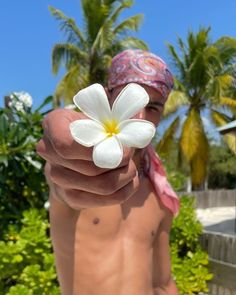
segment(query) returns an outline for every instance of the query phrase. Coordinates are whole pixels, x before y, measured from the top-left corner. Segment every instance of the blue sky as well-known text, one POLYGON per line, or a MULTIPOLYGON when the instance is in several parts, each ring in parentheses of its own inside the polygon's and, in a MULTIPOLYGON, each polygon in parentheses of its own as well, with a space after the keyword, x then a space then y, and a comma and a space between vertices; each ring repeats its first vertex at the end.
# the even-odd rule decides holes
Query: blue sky
MULTIPOLYGON (((32 95, 35 107, 40 104, 45 97, 53 93, 57 83, 63 72, 62 70, 58 78, 51 74, 51 63, 50 59, 52 46, 56 43, 64 41, 63 35, 59 30, 58 24, 50 14, 48 8, 48 4, 62 10, 67 15, 76 19, 79 26, 82 25, 80 2, 79 0, 51 0, 53 1, 39 0, 35 1, 29 0, 2 0, 0 12, 0 36, 1 40, 0 47, 0 107, 3 103, 3 96, 12 91, 27 91, 32 95)), ((196 1, 190 0, 171 0, 167 1, 151 0, 136 0, 135 4, 132 9, 127 10, 123 15, 125 17, 138 13, 144 13, 144 21, 137 36, 145 41, 153 52, 159 55, 169 63, 171 67, 166 45, 167 41, 175 45, 177 35, 185 38, 189 30, 197 31, 200 26, 212 26, 211 36, 213 41, 224 35, 235 36, 236 28, 235 14, 236 8, 236 0, 223 1, 209 0, 200 0, 196 1)))

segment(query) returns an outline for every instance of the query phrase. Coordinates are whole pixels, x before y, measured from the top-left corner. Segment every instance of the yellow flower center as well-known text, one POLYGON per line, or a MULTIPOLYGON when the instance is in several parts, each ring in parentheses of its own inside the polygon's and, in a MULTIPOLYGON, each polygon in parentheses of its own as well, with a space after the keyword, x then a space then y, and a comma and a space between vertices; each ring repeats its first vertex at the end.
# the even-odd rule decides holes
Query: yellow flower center
POLYGON ((108 120, 103 122, 104 127, 107 135, 108 137, 112 137, 114 134, 118 134, 120 131, 118 127, 118 122, 116 120, 112 119, 113 120, 108 120))

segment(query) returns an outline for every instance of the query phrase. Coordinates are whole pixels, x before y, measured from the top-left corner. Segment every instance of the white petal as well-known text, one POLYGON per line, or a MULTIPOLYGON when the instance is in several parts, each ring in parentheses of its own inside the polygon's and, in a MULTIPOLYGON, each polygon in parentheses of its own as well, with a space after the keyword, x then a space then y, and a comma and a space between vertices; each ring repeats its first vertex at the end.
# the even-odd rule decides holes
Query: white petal
POLYGON ((122 122, 119 126, 120 132, 117 136, 123 145, 130 147, 143 148, 148 145, 155 134, 156 129, 154 125, 150 122, 145 120, 131 119, 122 122))
POLYGON ((106 136, 105 130, 102 125, 95 121, 94 121, 87 119, 83 119, 81 120, 77 120, 71 123, 69 127, 71 132, 71 134, 75 141, 76 141, 82 145, 89 147, 93 146, 99 142, 105 139, 107 135, 106 136))
POLYGON ((105 91, 102 85, 96 83, 88 87, 81 90, 74 96, 73 100, 76 106, 85 114, 89 117, 100 122, 111 118, 111 111, 107 96, 105 91))
POLYGON ((122 90, 114 102, 112 107, 112 111, 113 117, 120 121, 128 119, 134 116, 135 115, 145 107, 149 101, 149 96, 146 91, 143 87, 139 85, 134 83, 130 83, 122 90))
POLYGON ((109 169, 115 168, 119 165, 123 157, 123 150, 122 146, 119 141, 120 140, 117 140, 116 136, 112 136, 107 138, 103 141, 99 143, 94 147, 93 152, 93 160, 96 166, 103 168, 111 168, 109 169))

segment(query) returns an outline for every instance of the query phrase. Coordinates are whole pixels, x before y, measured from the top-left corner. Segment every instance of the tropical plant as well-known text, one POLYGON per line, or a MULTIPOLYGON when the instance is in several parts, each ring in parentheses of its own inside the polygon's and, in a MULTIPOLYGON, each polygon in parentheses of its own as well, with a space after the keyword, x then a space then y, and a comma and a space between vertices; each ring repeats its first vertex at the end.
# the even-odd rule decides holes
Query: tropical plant
POLYGON ((124 9, 129 8, 133 5, 133 0, 96 0, 92 1, 88 0, 81 0, 82 11, 84 22, 84 26, 82 30, 77 26, 75 20, 66 16, 59 10, 49 6, 52 15, 60 22, 60 28, 67 36, 66 43, 56 44, 52 51, 52 69, 54 74, 57 74, 61 66, 65 65, 66 73, 58 85, 55 92, 55 100, 58 105, 62 99, 66 103, 71 102, 72 98, 79 90, 96 82, 100 83, 104 85, 106 81, 107 72, 113 56, 125 48, 134 48, 147 49, 147 45, 141 40, 127 34, 128 32, 137 31, 143 18, 142 14, 138 14, 123 20, 119 22, 120 15, 124 9))
POLYGON ((45 180, 42 167, 43 161, 36 153, 35 149, 35 145, 42 136, 42 122, 44 114, 48 112, 42 110, 46 105, 52 101, 52 97, 47 97, 40 107, 34 110, 29 105, 29 100, 25 94, 23 96, 17 93, 6 98, 8 107, 4 108, 0 108, 0 193, 0 237, 1 237, 8 223, 16 223, 20 220, 22 211, 32 207, 42 208, 45 202, 48 198, 47 186, 45 180), (21 100, 24 99, 25 103, 21 100))
POLYGON ((15 294, 36 295, 61 295, 59 288, 52 250, 51 240, 48 236, 49 226, 48 217, 45 209, 40 209, 32 208, 22 212, 23 214, 20 221, 20 228, 15 224, 9 224, 8 229, 0 243, 0 294, 6 294, 11 295, 15 294))
POLYGON ((213 274, 209 272, 208 266, 209 264, 208 253, 203 249, 199 243, 199 238, 202 233, 203 228, 201 224, 197 219, 195 209, 195 197, 191 196, 180 196, 180 211, 178 216, 174 220, 170 235, 172 270, 173 276, 176 282, 179 292, 184 295, 200 294, 200 292, 208 293, 208 288, 207 283, 213 278, 213 274))
POLYGON ((233 90, 235 86, 235 76, 236 65, 235 61, 236 55, 236 39, 228 37, 222 37, 214 43, 211 42, 209 36, 210 29, 201 28, 196 34, 189 31, 186 45, 180 37, 177 39, 180 51, 179 55, 173 45, 167 44, 176 70, 175 87, 169 96, 164 108, 164 117, 169 120, 173 118, 162 139, 157 146, 158 152, 166 154, 175 136, 178 138, 178 154, 179 164, 187 162, 189 166, 192 182, 194 188, 198 187, 206 179, 207 173, 207 165, 209 157, 209 143, 207 133, 204 124, 204 116, 211 122, 212 128, 216 128, 214 124, 217 120, 222 124, 225 119, 232 115, 232 110, 236 110, 236 100, 233 96, 233 90))
MULTIPOLYGON (((212 145, 210 148, 209 173, 208 171, 208 187, 211 189, 218 189, 222 188, 227 189, 235 189, 236 187, 236 159, 235 154, 232 153, 228 147, 224 144, 225 145, 212 145)), ((236 137, 235 139, 235 146, 236 144, 236 137)))

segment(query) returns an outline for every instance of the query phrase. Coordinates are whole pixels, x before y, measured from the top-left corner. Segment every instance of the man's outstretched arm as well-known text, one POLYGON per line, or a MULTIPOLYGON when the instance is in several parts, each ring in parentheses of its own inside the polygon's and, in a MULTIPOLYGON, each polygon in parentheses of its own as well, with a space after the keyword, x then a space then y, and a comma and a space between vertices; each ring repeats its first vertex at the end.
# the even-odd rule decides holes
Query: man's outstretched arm
POLYGON ((171 230, 173 216, 167 208, 166 210, 165 218, 164 218, 161 223, 157 234, 154 242, 153 255, 153 287, 154 295, 179 295, 177 287, 172 277, 171 272, 171 262, 170 253, 169 238, 170 228, 171 230))

